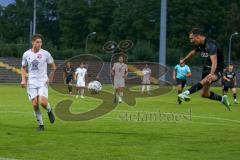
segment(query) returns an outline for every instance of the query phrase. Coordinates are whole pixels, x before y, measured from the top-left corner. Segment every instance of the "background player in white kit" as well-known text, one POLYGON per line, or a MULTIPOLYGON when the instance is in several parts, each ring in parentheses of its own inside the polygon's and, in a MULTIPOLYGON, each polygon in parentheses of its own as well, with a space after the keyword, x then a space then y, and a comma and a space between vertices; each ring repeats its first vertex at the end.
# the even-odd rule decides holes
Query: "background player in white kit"
POLYGON ((122 102, 123 92, 125 85, 125 79, 127 78, 128 72, 128 67, 124 62, 124 58, 121 54, 118 58, 118 62, 114 63, 114 64, 112 68, 112 75, 114 76, 114 80, 113 84, 114 82, 115 96, 114 103, 118 102, 117 101, 117 99, 120 104, 122 102))
POLYGON ((144 92, 146 87, 146 89, 148 94, 150 94, 150 84, 151 70, 148 65, 149 64, 146 64, 142 71, 142 78, 141 76, 142 80, 142 95, 144 92))
POLYGON ((40 131, 44 131, 44 126, 42 116, 39 108, 39 104, 45 109, 47 110, 48 115, 50 122, 50 123, 54 123, 55 119, 55 118, 49 103, 48 102, 48 82, 52 82, 54 74, 56 67, 53 59, 51 55, 48 51, 41 49, 43 37, 39 34, 37 34, 32 37, 32 49, 27 50, 23 55, 22 60, 22 66, 21 70, 22 78, 21 85, 23 88, 27 87, 27 91, 29 98, 30 101, 32 101, 32 105, 34 109, 35 113, 35 115, 39 124, 38 130, 40 131), (47 67, 48 63, 51 67, 51 71, 48 79, 47 71, 47 67), (27 72, 27 66, 28 68, 28 82, 26 78, 27 72))
POLYGON ((86 85, 87 79, 87 70, 88 69, 84 68, 84 64, 82 63, 81 63, 79 68, 76 69, 75 75, 75 79, 77 82, 76 81, 77 92, 78 92, 76 96, 77 99, 78 97, 79 93, 80 95, 81 96, 79 97, 84 98, 84 90, 86 85))

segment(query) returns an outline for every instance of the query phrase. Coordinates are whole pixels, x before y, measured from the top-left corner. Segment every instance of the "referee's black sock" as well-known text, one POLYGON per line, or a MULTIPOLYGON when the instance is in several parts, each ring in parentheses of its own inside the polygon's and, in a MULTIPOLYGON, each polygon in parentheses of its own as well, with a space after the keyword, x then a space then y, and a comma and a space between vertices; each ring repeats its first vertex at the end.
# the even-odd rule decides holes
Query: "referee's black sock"
POLYGON ((189 89, 188 90, 190 94, 192 94, 202 89, 203 87, 203 86, 200 82, 196 84, 195 84, 189 89))
POLYGON ((234 99, 237 99, 237 94, 235 92, 233 95, 234 99))
POLYGON ((215 93, 210 91, 210 95, 209 99, 214 100, 220 101, 221 103, 222 99, 222 96, 219 95, 215 93))

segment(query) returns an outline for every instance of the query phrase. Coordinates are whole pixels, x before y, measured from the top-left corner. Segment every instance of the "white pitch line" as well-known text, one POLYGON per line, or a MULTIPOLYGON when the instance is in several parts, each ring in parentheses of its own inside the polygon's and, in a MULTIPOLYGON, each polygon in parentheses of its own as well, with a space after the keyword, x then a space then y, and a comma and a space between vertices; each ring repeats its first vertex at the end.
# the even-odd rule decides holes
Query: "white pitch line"
POLYGON ((193 117, 207 119, 213 119, 218 120, 227 121, 231 122, 240 123, 240 121, 238 120, 230 119, 217 117, 213 117, 199 116, 191 116, 193 117))
POLYGON ((17 159, 9 158, 1 157, 0 156, 0 160, 19 160, 17 159))
MULTIPOLYGON (((211 119, 225 121, 232 122, 240 124, 240 120, 229 119, 225 118, 215 117, 199 116, 196 116, 192 115, 193 119, 194 117, 196 118, 211 119)), ((29 114, 29 115, 33 113, 31 112, 27 112, 11 111, 0 111, 0 113, 9 113, 24 114, 29 114)), ((108 116, 104 116, 100 117, 97 117, 97 119, 112 119, 116 120, 119 118, 116 118, 108 116)), ((137 112, 147 112, 145 111, 125 111, 126 112, 136 113, 137 112)), ((125 110, 115 110, 118 112, 125 112, 123 111, 125 110)), ((166 113, 168 112, 164 112, 162 113, 169 114, 173 114, 172 112, 166 113)))

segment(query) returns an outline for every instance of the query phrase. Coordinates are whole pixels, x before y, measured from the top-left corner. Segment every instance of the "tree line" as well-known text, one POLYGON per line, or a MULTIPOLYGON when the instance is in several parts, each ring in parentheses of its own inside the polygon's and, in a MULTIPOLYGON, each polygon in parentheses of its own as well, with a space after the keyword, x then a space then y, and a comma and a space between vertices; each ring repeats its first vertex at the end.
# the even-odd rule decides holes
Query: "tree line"
MULTIPOLYGON (((92 37, 88 42, 88 49, 90 53, 100 56, 106 61, 110 58, 109 54, 104 53, 102 47, 105 42, 111 40, 118 42, 122 40, 129 39, 135 43, 134 48, 128 52, 130 61, 158 61, 160 25, 160 0, 39 0, 37 3, 37 33, 43 34, 45 38, 44 48, 48 49, 56 59, 65 59, 76 55, 85 53, 85 43, 87 35, 92 32, 97 32, 96 36, 92 37)), ((219 41, 224 50, 224 54, 227 56, 229 38, 232 33, 236 31, 240 31, 240 0, 234 0, 230 1, 222 0, 213 0, 209 1, 203 0, 194 1, 186 0, 168 0, 167 33, 167 64, 175 64, 181 56, 185 55, 193 47, 189 44, 188 37, 188 33, 192 27, 200 27, 206 35, 219 41)), ((0 6, 0 56, 8 56, 21 57, 23 51, 30 47, 29 39, 30 25, 33 13, 33 0, 16 0, 15 3, 5 6, 0 6)), ((235 61, 240 58, 240 36, 234 37, 232 45, 232 57, 235 61)), ((198 58, 192 63, 199 63, 198 58)))

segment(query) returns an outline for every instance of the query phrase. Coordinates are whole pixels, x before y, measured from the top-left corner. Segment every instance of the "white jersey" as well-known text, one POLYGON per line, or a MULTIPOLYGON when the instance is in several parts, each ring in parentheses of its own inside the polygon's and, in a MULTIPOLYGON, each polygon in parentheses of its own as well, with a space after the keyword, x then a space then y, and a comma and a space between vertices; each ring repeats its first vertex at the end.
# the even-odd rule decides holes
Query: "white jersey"
POLYGON ((28 66, 28 85, 31 86, 37 87, 41 87, 45 85, 48 79, 47 70, 47 64, 50 64, 54 62, 54 61, 51 55, 48 51, 41 49, 36 53, 33 53, 30 49, 23 54, 22 61, 22 66, 28 66))
POLYGON ((150 68, 144 68, 142 71, 143 74, 142 81, 143 84, 150 84, 151 70, 150 68))
POLYGON ((85 82, 85 77, 87 73, 87 69, 85 68, 79 68, 81 67, 77 68, 75 73, 77 76, 77 82, 85 82))

